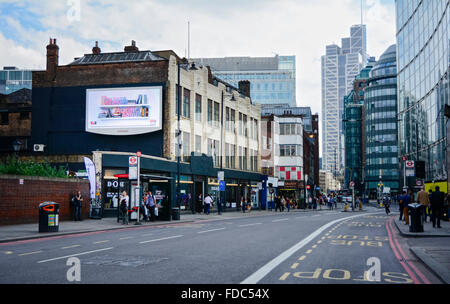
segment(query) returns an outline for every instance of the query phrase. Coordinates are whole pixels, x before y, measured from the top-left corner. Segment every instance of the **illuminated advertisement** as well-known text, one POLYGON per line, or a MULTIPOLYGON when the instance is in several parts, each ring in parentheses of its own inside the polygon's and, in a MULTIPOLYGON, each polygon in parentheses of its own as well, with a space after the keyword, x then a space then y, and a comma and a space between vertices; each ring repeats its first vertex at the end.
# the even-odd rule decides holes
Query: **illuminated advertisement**
POLYGON ((92 133, 107 135, 132 135, 143 134, 160 130, 162 129, 162 86, 153 87, 114 88, 94 89, 88 89, 86 92, 86 131, 92 133))

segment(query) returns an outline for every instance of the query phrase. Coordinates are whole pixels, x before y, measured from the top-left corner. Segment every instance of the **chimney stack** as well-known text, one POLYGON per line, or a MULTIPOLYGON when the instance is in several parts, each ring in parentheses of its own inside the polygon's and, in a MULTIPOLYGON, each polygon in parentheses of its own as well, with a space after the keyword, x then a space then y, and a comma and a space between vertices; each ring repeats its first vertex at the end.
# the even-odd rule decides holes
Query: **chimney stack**
POLYGON ((92 53, 97 55, 101 53, 101 50, 98 46, 98 40, 97 42, 96 40, 95 45, 92 50, 92 53))
POLYGON ((58 66, 59 58, 59 48, 56 43, 56 39, 54 39, 50 38, 50 41, 46 48, 47 48, 47 66, 46 70, 49 76, 49 77, 53 79, 56 74, 56 70, 58 66))
POLYGON ((131 46, 125 46, 124 51, 125 52, 139 52, 139 50, 136 46, 136 42, 133 40, 132 39, 131 46))
POLYGON ((239 81, 238 85, 239 89, 240 92, 244 95, 250 98, 250 81, 246 80, 241 80, 243 81, 239 81))

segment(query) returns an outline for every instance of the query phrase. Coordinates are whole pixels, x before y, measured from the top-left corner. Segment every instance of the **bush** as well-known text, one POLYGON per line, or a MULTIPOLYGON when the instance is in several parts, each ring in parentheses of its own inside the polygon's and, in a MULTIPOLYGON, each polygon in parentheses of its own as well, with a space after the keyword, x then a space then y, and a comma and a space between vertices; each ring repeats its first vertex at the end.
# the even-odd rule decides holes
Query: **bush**
POLYGON ((56 167, 51 166, 48 161, 41 163, 37 163, 30 160, 23 162, 19 160, 16 156, 8 156, 6 162, 0 164, 0 174, 14 175, 35 176, 49 177, 68 178, 65 168, 60 166, 56 167))

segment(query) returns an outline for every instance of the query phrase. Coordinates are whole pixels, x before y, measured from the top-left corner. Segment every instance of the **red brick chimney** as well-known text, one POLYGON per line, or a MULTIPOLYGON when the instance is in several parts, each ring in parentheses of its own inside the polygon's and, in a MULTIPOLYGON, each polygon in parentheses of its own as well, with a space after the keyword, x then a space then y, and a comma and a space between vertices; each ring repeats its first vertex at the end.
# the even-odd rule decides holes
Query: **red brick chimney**
POLYGON ((238 82, 239 91, 244 95, 248 97, 252 97, 250 95, 250 81, 246 80, 243 80, 238 82))
POLYGON ((124 51, 125 52, 138 52, 139 50, 136 46, 136 42, 133 40, 132 39, 131 46, 125 46, 124 51))
POLYGON ((97 55, 101 53, 101 50, 98 46, 98 40, 97 42, 96 40, 95 45, 92 50, 92 53, 97 55))
POLYGON ((56 39, 54 39, 50 38, 50 42, 47 46, 47 65, 46 70, 50 78, 54 78, 58 64, 59 60, 59 48, 56 43, 56 39))

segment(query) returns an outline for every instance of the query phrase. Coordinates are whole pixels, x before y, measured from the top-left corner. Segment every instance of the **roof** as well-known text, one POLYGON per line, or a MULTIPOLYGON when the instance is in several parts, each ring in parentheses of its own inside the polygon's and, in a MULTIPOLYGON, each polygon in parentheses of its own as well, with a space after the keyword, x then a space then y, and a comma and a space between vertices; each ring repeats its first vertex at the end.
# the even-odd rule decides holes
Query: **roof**
POLYGON ((140 51, 136 52, 117 52, 111 53, 89 54, 85 54, 82 58, 77 58, 71 63, 68 65, 83 65, 98 64, 113 63, 134 62, 157 61, 161 61, 166 60, 165 58, 158 56, 154 54, 150 51, 140 51))

